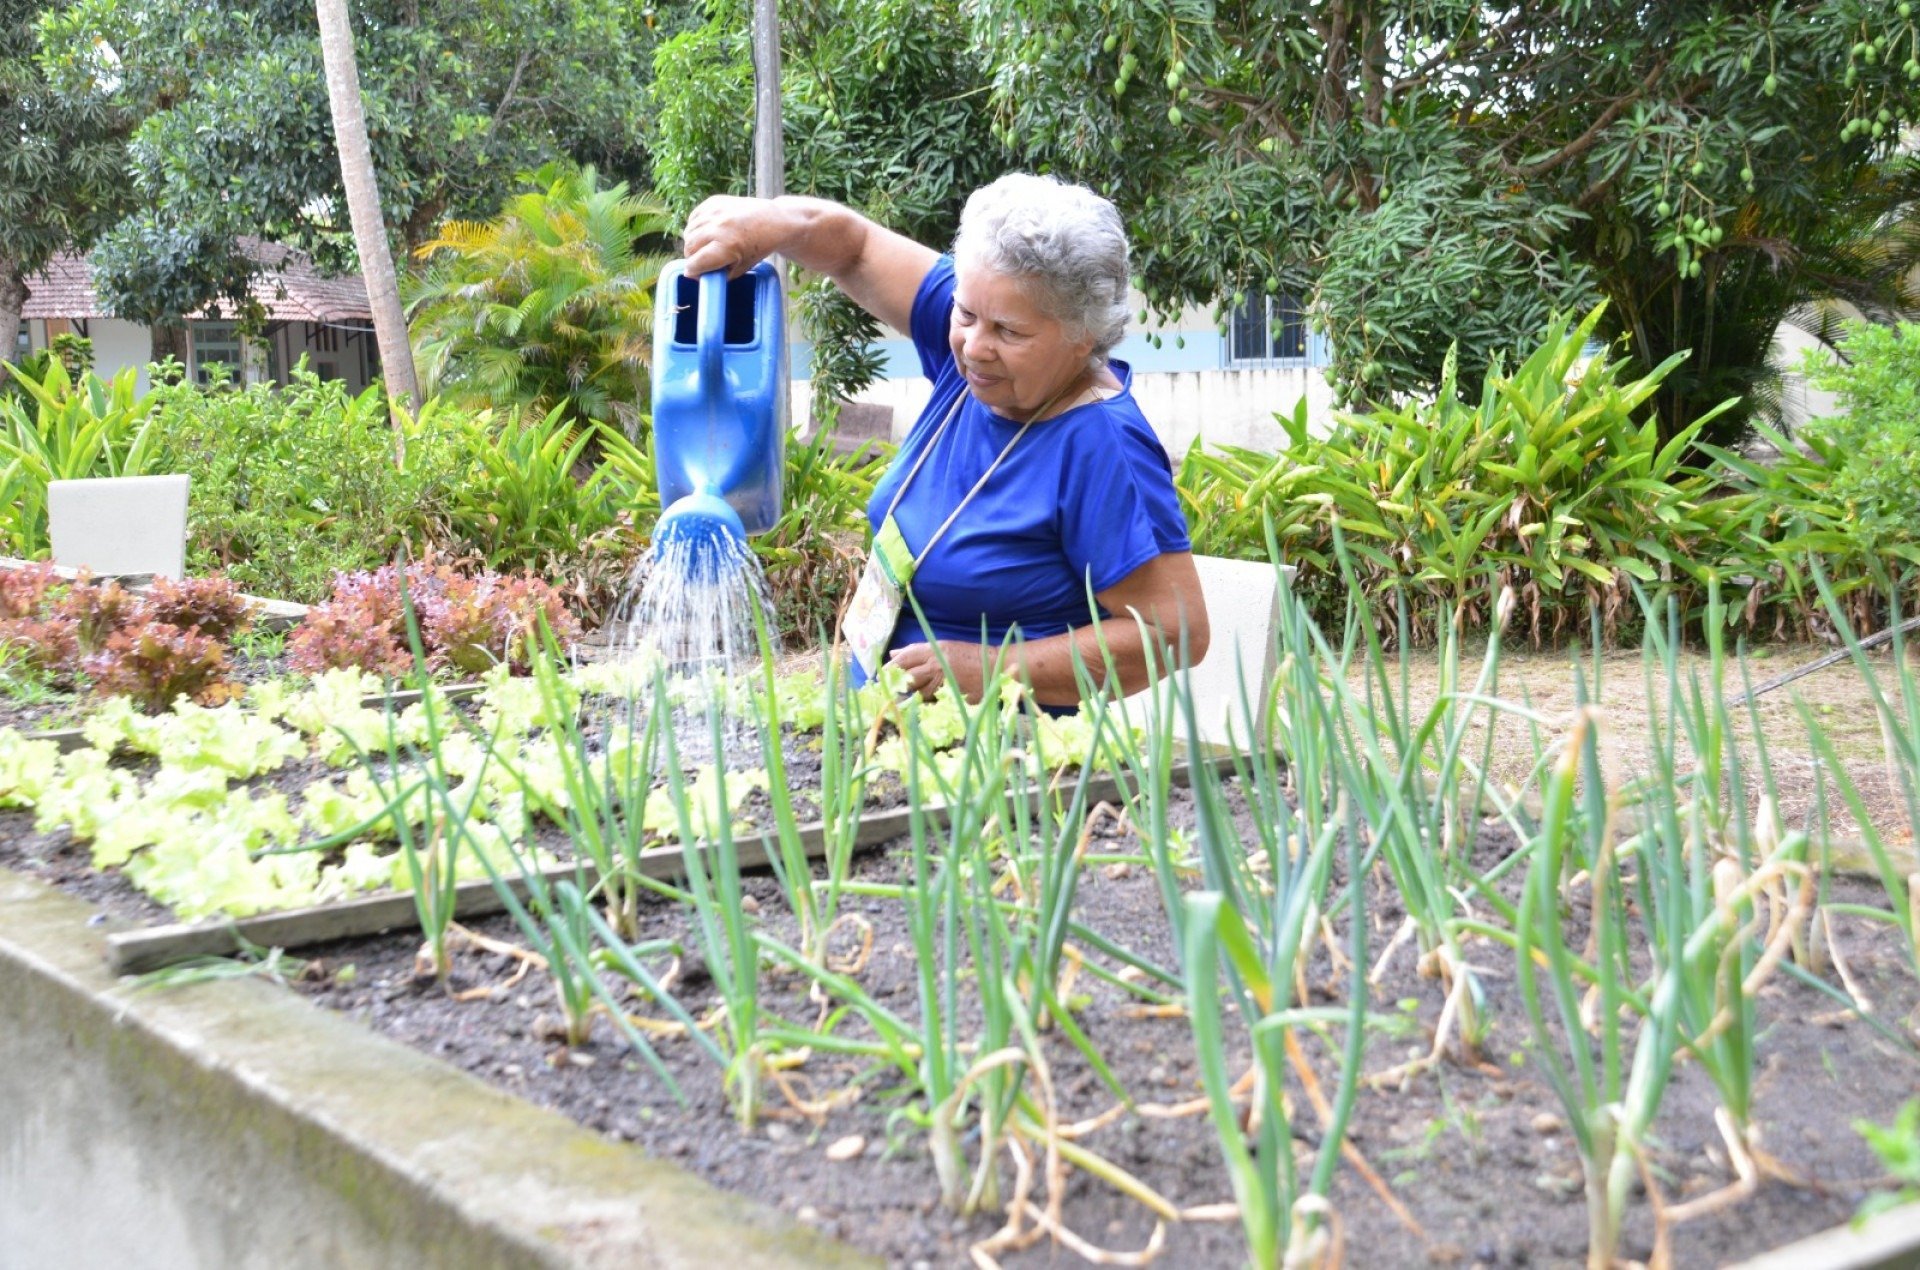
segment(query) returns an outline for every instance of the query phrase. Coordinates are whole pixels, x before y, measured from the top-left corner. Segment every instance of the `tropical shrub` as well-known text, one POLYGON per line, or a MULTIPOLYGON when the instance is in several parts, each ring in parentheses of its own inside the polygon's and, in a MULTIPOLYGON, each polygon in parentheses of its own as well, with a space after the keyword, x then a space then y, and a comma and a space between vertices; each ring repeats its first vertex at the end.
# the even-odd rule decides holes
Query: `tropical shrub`
POLYGON ((1876 577, 1883 562, 1920 562, 1910 540, 1906 544, 1856 533, 1852 510, 1835 494, 1833 477, 1846 456, 1830 441, 1811 433, 1801 445, 1757 420, 1752 426, 1756 438, 1772 450, 1764 456, 1702 444, 1699 449, 1713 462, 1710 470, 1723 493, 1701 509, 1713 529, 1708 543, 1734 602, 1729 619, 1766 638, 1808 638, 1826 627, 1809 561, 1816 556, 1854 624, 1871 627, 1885 608, 1885 576, 1876 577))
POLYGON ((288 640, 289 667, 306 674, 351 667, 390 678, 403 676, 414 668, 409 633, 409 609, 431 670, 449 669, 475 675, 500 662, 508 663, 515 673, 527 673, 543 620, 562 644, 578 636, 580 628, 551 586, 530 575, 509 578, 492 572, 466 577, 447 565, 419 562, 338 576, 329 600, 313 608, 288 640))
POLYGON ((431 386, 476 404, 546 413, 560 407, 575 421, 610 425, 636 437, 646 411, 653 322, 653 286, 668 256, 648 253, 643 245, 670 231, 670 212, 649 194, 631 194, 625 182, 603 188, 595 170, 551 163, 523 178, 535 188, 509 199, 496 219, 482 223, 449 220, 415 254, 429 263, 424 276, 409 287, 408 312, 422 372, 431 386))
POLYGON ((1764 448, 1732 451, 1700 440, 1711 413, 1663 443, 1649 401, 1680 360, 1677 356, 1633 380, 1605 349, 1589 360, 1583 350, 1599 312, 1575 327, 1555 320, 1539 349, 1509 377, 1497 367, 1486 377, 1477 408, 1458 400, 1451 362, 1432 400, 1365 413, 1337 413, 1327 436, 1310 433, 1304 401, 1280 420, 1288 440, 1280 453, 1190 448, 1176 476, 1197 552, 1264 560, 1269 521, 1282 558, 1301 569, 1296 588, 1324 621, 1337 622, 1351 597, 1332 560, 1332 529, 1339 523, 1353 558, 1357 595, 1388 634, 1396 624, 1396 597, 1406 598, 1414 638, 1430 638, 1437 615, 1453 605, 1470 625, 1485 626, 1487 578, 1513 586, 1520 619, 1535 642, 1585 631, 1594 609, 1609 641, 1636 625, 1633 587, 1676 594, 1693 629, 1706 618, 1709 582, 1722 586, 1721 621, 1761 638, 1809 638, 1830 629, 1809 563, 1816 558, 1852 622, 1865 629, 1885 618, 1892 578, 1920 562, 1919 397, 1912 386, 1916 328, 1866 334, 1855 367, 1814 361, 1818 380, 1858 407, 1854 417, 1814 421, 1794 440, 1755 420, 1750 425, 1764 448))
POLYGON ((1651 412, 1643 408, 1678 357, 1630 381, 1605 350, 1587 359, 1585 349, 1603 311, 1597 308, 1576 326, 1563 317, 1551 322, 1540 347, 1509 376, 1496 367, 1486 376, 1477 406, 1460 400, 1451 359, 1431 400, 1365 414, 1336 412, 1332 433, 1318 438, 1308 431, 1304 406, 1281 420, 1288 442, 1279 454, 1189 451, 1177 479, 1200 552, 1262 558, 1268 519, 1283 557, 1302 570, 1296 589, 1326 615, 1341 613, 1349 597, 1333 556, 1333 525, 1344 528, 1360 591, 1382 623, 1393 622, 1395 591, 1407 597, 1417 633, 1429 630, 1444 604, 1458 608, 1474 626, 1487 623, 1488 574, 1515 589, 1521 619, 1536 640, 1585 627, 1584 613, 1597 604, 1610 634, 1628 612, 1632 584, 1689 579, 1704 567, 1699 554, 1711 524, 1701 513, 1711 479, 1685 462, 1703 418, 1664 444, 1651 412))
POLYGON ((1841 342, 1839 359, 1822 349, 1810 350, 1804 361, 1810 380, 1817 387, 1837 394, 1845 413, 1812 421, 1800 431, 1803 437, 1839 459, 1832 472, 1830 492, 1851 514, 1858 532, 1878 542, 1911 543, 1920 537, 1920 324, 1905 322, 1892 326, 1851 322, 1841 342))
POLYGON ((446 490, 444 510, 428 545, 437 557, 466 569, 532 573, 556 581, 574 613, 594 624, 614 609, 643 542, 635 524, 649 524, 658 507, 651 457, 617 430, 598 423, 580 423, 557 406, 544 416, 508 416, 502 423, 489 411, 464 418, 456 432, 462 466, 446 490))
POLYGON ((0 534, 8 554, 30 560, 48 553, 47 486, 53 480, 139 475, 166 470, 151 416, 152 395, 137 395, 135 372, 126 368, 107 381, 89 372, 74 378, 60 357, 53 355, 37 362, 38 377, 21 367, 6 365, 0 374, 10 378, 19 393, 0 396, 0 534))
POLYGON ((288 386, 255 385, 239 390, 178 384, 157 390, 154 410, 163 470, 191 473, 188 573, 222 573, 249 593, 310 603, 325 597, 333 573, 378 567, 423 542, 445 518, 444 505, 462 461, 457 440, 471 420, 448 402, 428 401, 415 416, 402 418, 406 458, 399 462, 386 401, 377 387, 353 396, 338 381, 323 381, 301 368, 288 386))
POLYGON ((541 416, 509 417, 500 423, 488 412, 460 419, 455 431, 462 466, 447 493, 445 526, 448 542, 493 570, 548 567, 578 554, 583 541, 615 524, 621 510, 631 510, 637 500, 652 497, 651 464, 623 434, 595 423, 580 424, 557 405, 541 416), (597 441, 600 459, 593 463, 588 454, 597 441))
POLYGON ((56 362, 62 365, 71 379, 79 380, 94 368, 95 362, 93 343, 89 338, 69 333, 62 333, 53 337, 48 346, 23 355, 12 365, 17 375, 0 371, 0 399, 10 398, 30 402, 30 397, 19 381, 21 377, 44 385, 48 370, 56 362))

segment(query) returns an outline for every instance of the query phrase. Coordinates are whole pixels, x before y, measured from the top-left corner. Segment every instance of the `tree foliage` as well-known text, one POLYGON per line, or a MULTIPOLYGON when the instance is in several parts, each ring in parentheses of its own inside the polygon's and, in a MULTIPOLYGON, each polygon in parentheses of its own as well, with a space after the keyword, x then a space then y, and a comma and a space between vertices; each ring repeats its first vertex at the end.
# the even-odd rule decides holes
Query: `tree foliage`
POLYGON ((120 215, 124 202, 125 139, 132 121, 100 85, 78 85, 73 92, 57 93, 37 61, 36 23, 44 11, 61 7, 46 0, 0 0, 0 132, 9 139, 0 162, 0 309, 0 356, 10 357, 21 308, 27 298, 25 279, 41 270, 56 252, 87 247, 97 232, 120 215))
POLYGON ((631 195, 625 182, 603 187, 594 169, 551 164, 523 178, 535 188, 511 197, 497 216, 485 222, 447 221, 416 253, 428 262, 427 273, 410 287, 409 312, 422 363, 437 388, 490 405, 511 405, 544 414, 565 402, 571 416, 637 432, 646 407, 653 323, 654 285, 668 257, 661 249, 670 216, 664 204, 649 195, 631 195))
MULTIPOLYGON (((1666 381, 1657 405, 1670 432, 1729 396, 1765 385, 1767 342, 1780 319, 1839 292, 1898 304, 1899 251, 1861 258, 1862 236, 1910 203, 1920 183, 1893 145, 1902 125, 1920 117, 1920 38, 1906 0, 1682 0, 1656 5, 1616 0, 1519 7, 1451 0, 984 0, 972 7, 976 39, 992 79, 996 135, 1036 164, 1050 163, 1112 195, 1127 213, 1145 292, 1162 311, 1266 288, 1313 295, 1343 396, 1386 398, 1432 385, 1451 341, 1459 340, 1462 378, 1536 333, 1544 304, 1568 310, 1607 297, 1609 327, 1646 366, 1691 349, 1690 362, 1666 381)), ((1741 426, 1738 410, 1716 422, 1721 432, 1741 426)))
MULTIPOLYGON (((353 261, 312 0, 76 0, 42 21, 43 62, 63 85, 110 85, 112 99, 145 117, 132 141, 131 177, 139 210, 110 231, 101 252, 103 290, 120 313, 149 319, 193 312, 219 297, 245 303, 247 280, 258 267, 234 245, 244 235, 276 240, 305 250, 324 268, 351 269, 353 261)), ((353 8, 363 98, 387 219, 407 246, 425 241, 445 215, 482 215, 497 207, 516 173, 563 154, 623 173, 646 169, 644 89, 655 39, 647 14, 622 0, 360 0, 353 8)))
MULTIPOLYGON (((966 195, 1017 162, 991 135, 988 100, 961 0, 791 0, 781 5, 782 89, 788 191, 839 200, 918 240, 941 249, 951 240, 966 195)), ((661 45, 651 91, 659 126, 654 157, 655 187, 680 216, 713 192, 746 193, 751 187, 752 68, 748 6, 740 0, 709 0, 706 21, 661 45)), ((874 377, 880 363, 865 345, 880 333, 871 319, 817 282, 801 288, 800 308, 808 333, 815 337, 815 398, 849 395, 874 377)))

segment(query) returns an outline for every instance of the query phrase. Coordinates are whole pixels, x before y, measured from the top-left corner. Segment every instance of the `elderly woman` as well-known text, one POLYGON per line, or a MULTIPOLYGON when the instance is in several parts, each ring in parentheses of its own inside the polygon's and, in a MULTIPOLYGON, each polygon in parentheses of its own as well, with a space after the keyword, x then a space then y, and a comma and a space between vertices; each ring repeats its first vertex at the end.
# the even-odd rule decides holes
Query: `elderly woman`
POLYGON ((1149 640, 1159 640, 1162 667, 1180 654, 1197 663, 1208 644, 1207 618, 1167 455, 1132 397, 1130 367, 1108 356, 1125 331, 1129 248, 1113 205, 1088 189, 1037 176, 1012 173, 974 192, 965 207, 950 258, 836 204, 812 199, 714 197, 694 210, 684 239, 689 276, 724 267, 736 275, 775 252, 826 277, 883 323, 910 334, 934 391, 869 504, 876 549, 852 608, 880 631, 867 658, 854 614, 843 624, 857 659, 872 670, 883 656, 925 694, 940 686, 943 658, 964 694, 977 701, 986 666, 1004 644, 1041 704, 1062 708, 1079 701, 1074 655, 1103 677, 1102 639, 1124 693, 1148 680, 1149 640), (924 626, 911 605, 886 602, 890 582, 918 602, 924 626))

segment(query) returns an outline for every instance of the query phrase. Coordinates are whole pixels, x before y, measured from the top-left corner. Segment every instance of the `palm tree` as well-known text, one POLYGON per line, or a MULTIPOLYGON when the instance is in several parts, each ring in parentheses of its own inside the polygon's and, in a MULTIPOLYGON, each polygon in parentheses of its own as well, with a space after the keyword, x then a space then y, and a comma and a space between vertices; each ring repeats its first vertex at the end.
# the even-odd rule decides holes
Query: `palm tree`
POLYGON ((347 0, 316 0, 317 21, 344 187, 356 247, 367 288, 388 395, 407 407, 418 406, 421 397, 380 201, 361 98, 347 0))
POLYGON ((430 263, 424 277, 410 286, 409 310, 430 383, 461 396, 543 413, 565 402, 575 418, 619 427, 636 440, 647 409, 655 282, 670 256, 648 249, 665 243, 672 222, 669 208, 651 194, 630 194, 625 182, 603 188, 594 169, 551 163, 524 178, 536 188, 511 198, 493 221, 443 223, 436 237, 415 251, 430 263))

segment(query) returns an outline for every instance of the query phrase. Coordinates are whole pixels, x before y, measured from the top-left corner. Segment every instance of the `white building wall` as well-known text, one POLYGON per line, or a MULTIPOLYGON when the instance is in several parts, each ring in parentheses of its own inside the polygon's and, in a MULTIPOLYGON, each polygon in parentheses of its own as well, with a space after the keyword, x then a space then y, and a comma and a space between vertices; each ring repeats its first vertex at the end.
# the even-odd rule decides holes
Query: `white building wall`
MULTIPOLYGON (((1285 368, 1135 373, 1132 383, 1135 400, 1176 462, 1198 438, 1211 447, 1231 446, 1273 451, 1283 448, 1286 438, 1274 415, 1291 413, 1303 395, 1308 401, 1309 427, 1322 434, 1331 426, 1331 389, 1321 369, 1289 366, 1285 368)), ((903 439, 932 394, 930 381, 917 377, 881 380, 855 396, 856 401, 893 407, 893 439, 903 439)), ((802 428, 810 417, 811 381, 797 380, 791 384, 792 417, 802 428)))
POLYGON ((138 391, 145 392, 149 386, 147 367, 151 353, 151 335, 147 326, 129 321, 112 318, 94 318, 87 322, 87 333, 93 344, 95 369, 102 378, 110 378, 121 369, 129 366, 135 368, 138 391))

